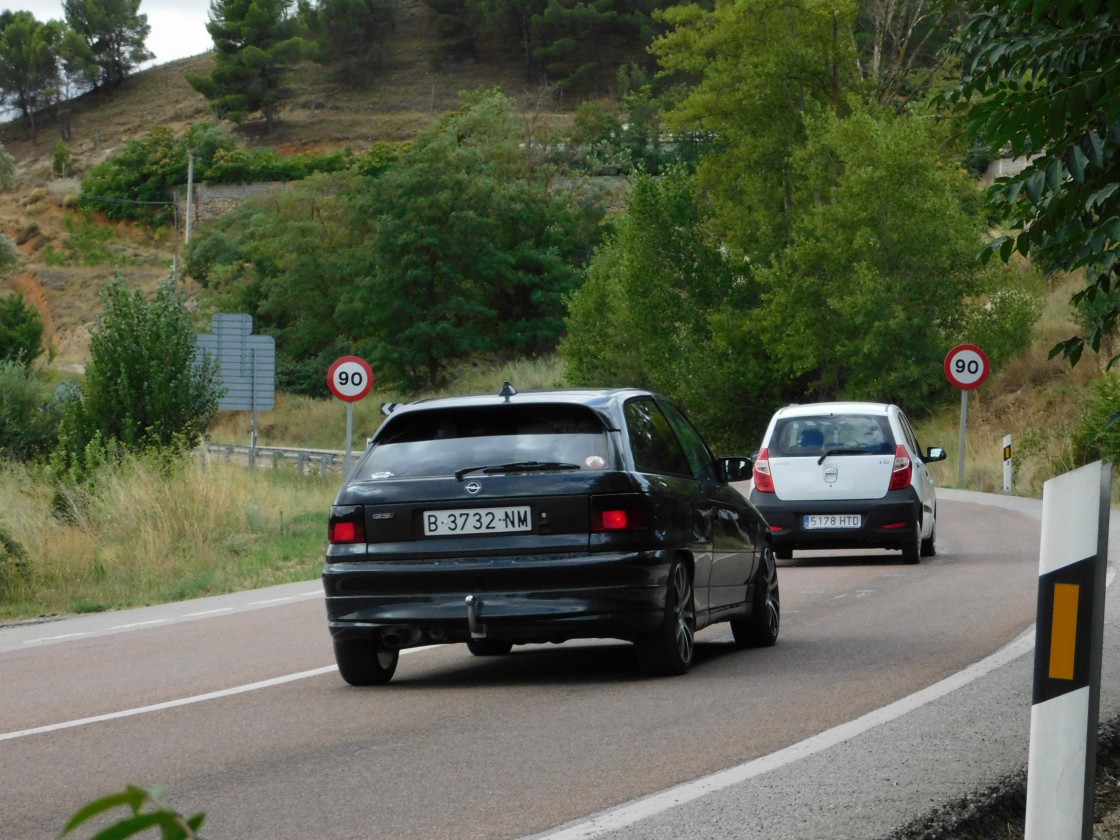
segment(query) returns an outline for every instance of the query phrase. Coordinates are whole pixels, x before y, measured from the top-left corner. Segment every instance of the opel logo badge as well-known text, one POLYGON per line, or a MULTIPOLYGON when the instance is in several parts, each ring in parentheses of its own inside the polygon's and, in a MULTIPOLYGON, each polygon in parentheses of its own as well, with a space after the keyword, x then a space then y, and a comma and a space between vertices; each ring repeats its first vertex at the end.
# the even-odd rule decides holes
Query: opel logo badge
POLYGON ((478 493, 481 489, 481 484, 476 481, 472 481, 465 484, 465 489, 469 494, 473 495, 478 493))

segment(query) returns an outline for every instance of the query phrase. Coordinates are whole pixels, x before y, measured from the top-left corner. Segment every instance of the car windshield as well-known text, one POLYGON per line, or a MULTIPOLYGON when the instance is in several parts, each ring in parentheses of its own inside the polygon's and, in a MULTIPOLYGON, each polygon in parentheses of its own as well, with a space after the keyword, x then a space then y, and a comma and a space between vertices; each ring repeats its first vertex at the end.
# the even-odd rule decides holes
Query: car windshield
POLYGON ((826 453, 867 454, 888 454, 896 451, 887 416, 846 414, 840 415, 802 416, 783 419, 777 423, 769 444, 770 456, 795 456, 818 457, 826 453))
POLYGON ((405 477, 445 476, 478 472, 526 472, 563 469, 606 469, 609 461, 609 443, 603 423, 593 411, 582 406, 546 404, 454 408, 408 413, 388 420, 359 466, 357 479, 374 481, 405 477))

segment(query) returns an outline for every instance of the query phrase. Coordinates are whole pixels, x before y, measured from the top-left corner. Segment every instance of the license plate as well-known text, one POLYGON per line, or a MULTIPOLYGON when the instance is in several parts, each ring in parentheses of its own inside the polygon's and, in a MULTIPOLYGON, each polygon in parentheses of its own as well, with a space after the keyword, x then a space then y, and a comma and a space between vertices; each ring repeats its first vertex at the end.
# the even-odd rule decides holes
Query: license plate
POLYGON ((839 515, 804 515, 803 520, 803 526, 804 530, 823 529, 859 529, 862 524, 861 514, 841 514, 839 515))
POLYGON ((528 506, 504 507, 427 511, 423 515, 424 536, 444 536, 462 534, 477 534, 528 531, 532 529, 529 505, 528 506))

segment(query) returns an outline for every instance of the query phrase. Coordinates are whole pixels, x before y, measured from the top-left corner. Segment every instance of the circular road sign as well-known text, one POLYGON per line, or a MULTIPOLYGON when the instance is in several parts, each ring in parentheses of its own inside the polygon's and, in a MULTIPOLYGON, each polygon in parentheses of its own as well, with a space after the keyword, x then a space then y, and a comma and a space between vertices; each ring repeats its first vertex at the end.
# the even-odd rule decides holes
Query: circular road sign
POLYGON ((348 402, 360 401, 371 392, 374 382, 374 374, 370 365, 362 358, 355 356, 344 356, 337 359, 330 367, 327 374, 328 387, 333 395, 339 399, 348 402))
POLYGON ((990 373, 990 364, 988 358, 982 349, 972 344, 962 344, 953 348, 945 358, 944 367, 945 374, 951 384, 960 389, 967 390, 976 388, 984 382, 990 373))

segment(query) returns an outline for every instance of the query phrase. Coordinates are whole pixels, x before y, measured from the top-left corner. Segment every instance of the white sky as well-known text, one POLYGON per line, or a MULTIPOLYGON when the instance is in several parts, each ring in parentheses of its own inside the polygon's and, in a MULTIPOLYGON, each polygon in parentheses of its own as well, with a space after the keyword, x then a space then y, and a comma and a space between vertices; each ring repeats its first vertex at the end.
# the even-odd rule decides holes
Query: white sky
MULTIPOLYGON (((140 0, 139 13, 147 15, 150 31, 145 45, 156 57, 152 64, 157 64, 202 53, 212 49, 213 43, 205 27, 209 13, 209 0, 140 0)), ((65 19, 61 0, 6 0, 5 6, 15 11, 29 11, 40 21, 65 19)))

